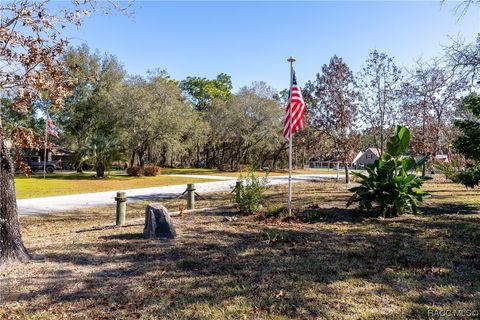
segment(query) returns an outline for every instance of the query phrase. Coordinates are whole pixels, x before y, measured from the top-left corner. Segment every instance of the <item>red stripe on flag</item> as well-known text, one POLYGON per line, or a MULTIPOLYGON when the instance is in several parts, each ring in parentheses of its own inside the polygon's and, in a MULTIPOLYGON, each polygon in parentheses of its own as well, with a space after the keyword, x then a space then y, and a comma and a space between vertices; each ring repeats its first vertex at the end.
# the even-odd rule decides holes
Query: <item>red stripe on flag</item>
POLYGON ((53 136, 58 137, 58 133, 52 119, 49 116, 47 119, 47 123, 48 133, 53 136))
POLYGON ((291 87, 290 93, 290 97, 285 110, 286 114, 285 114, 283 135, 286 139, 290 139, 290 125, 292 134, 304 128, 304 114, 306 110, 304 101, 301 92, 300 88, 295 84, 291 87))

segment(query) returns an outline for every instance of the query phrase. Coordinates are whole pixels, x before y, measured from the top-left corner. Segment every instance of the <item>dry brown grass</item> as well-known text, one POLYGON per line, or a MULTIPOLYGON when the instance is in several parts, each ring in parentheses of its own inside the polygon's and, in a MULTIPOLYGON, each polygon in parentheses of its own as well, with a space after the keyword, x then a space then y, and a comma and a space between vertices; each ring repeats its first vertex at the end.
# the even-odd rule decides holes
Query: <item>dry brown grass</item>
MULTIPOLYGON (((110 227, 114 219, 114 208, 87 209, 76 212, 22 218, 24 241, 36 259, 27 264, 10 266, 0 271, 0 319, 137 319, 312 319, 398 319, 429 318, 429 311, 480 310, 480 235, 479 192, 437 181, 426 185, 433 195, 423 209, 424 215, 402 217, 388 220, 368 218, 344 207, 348 193, 345 185, 327 182, 295 184, 295 202, 300 211, 313 213, 309 223, 260 220, 255 217, 240 217, 236 222, 224 222, 224 216, 235 215, 234 210, 217 210, 174 217, 178 237, 172 241, 141 239, 144 203, 129 205, 128 215, 131 225, 119 228, 110 227)), ((269 209, 285 200, 286 186, 279 186, 268 190, 265 205, 269 209)), ((230 203, 230 194, 222 193, 198 202, 199 206, 207 207, 230 203)), ((169 209, 176 210, 184 201, 168 202, 169 209)))

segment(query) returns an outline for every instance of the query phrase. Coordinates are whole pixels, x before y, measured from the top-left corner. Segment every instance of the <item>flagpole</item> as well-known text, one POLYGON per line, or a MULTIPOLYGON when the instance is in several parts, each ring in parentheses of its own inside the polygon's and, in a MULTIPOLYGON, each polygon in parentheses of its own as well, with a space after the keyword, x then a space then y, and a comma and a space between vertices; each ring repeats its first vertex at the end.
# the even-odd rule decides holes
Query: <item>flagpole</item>
POLYGON ((46 176, 46 168, 47 148, 48 130, 48 105, 46 110, 45 127, 45 135, 44 152, 44 167, 43 177, 45 180, 46 176))
MULTIPOLYGON (((292 168, 292 133, 292 119, 291 106, 290 101, 288 102, 290 115, 289 120, 289 164, 288 187, 288 213, 290 217, 292 214, 291 204, 292 200, 292 180, 291 176, 292 168)), ((297 60, 292 56, 291 56, 286 60, 291 63, 290 64, 290 88, 289 101, 290 99, 291 90, 293 83, 293 63, 297 60)))

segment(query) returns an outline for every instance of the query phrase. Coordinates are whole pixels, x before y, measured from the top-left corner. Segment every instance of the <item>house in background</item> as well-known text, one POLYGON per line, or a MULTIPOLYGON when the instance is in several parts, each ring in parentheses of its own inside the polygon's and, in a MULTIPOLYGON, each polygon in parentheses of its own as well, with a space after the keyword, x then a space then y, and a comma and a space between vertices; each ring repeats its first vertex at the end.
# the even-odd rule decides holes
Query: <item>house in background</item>
MULTIPOLYGON (((352 169, 362 169, 366 165, 374 162, 380 158, 380 151, 376 148, 369 148, 364 152, 360 151, 349 165, 347 166, 352 169)), ((314 157, 309 160, 308 163, 309 168, 327 168, 332 169, 336 168, 338 161, 336 157, 332 156, 325 156, 323 157, 314 157)), ((343 168, 343 166, 340 162, 338 167, 343 168)))
POLYGON ((60 160, 65 165, 69 165, 71 161, 72 155, 72 151, 68 149, 58 145, 53 144, 47 151, 50 159, 56 161, 60 160))
POLYGON ((336 168, 338 162, 336 158, 332 156, 326 156, 322 157, 318 156, 319 157, 314 157, 309 160, 308 163, 308 167, 311 168, 336 168))
POLYGON ((441 164, 447 162, 449 162, 448 157, 448 155, 442 154, 438 155, 435 155, 434 161, 436 162, 434 163, 438 163, 441 164))
POLYGON ((380 158, 380 153, 378 149, 376 148, 369 148, 364 152, 359 152, 352 162, 352 166, 357 169, 359 169, 365 167, 365 165, 373 163, 380 158))

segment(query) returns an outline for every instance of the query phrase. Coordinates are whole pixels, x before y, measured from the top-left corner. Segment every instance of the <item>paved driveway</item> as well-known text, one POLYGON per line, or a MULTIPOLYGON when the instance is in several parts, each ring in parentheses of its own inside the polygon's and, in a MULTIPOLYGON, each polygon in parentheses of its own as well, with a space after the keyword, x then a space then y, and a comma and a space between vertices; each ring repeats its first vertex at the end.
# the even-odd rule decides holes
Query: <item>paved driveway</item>
MULTIPOLYGON (((107 191, 101 192, 47 197, 16 200, 20 215, 46 214, 49 213, 74 210, 83 208, 113 205, 115 204, 114 198, 116 195, 116 191, 107 191)), ((171 185, 173 186, 154 187, 125 190, 129 202, 146 200, 157 201, 163 199, 173 198, 179 195, 185 191, 187 185, 171 185)), ((230 190, 235 184, 236 178, 220 176, 210 176, 180 175, 183 177, 193 177, 217 179, 224 179, 220 181, 198 183, 195 184, 197 193, 201 195, 206 193, 230 190)), ((335 178, 335 175, 320 174, 296 175, 292 177, 292 182, 316 181, 335 178)), ((288 176, 269 177, 269 185, 283 184, 288 183, 288 176)))

